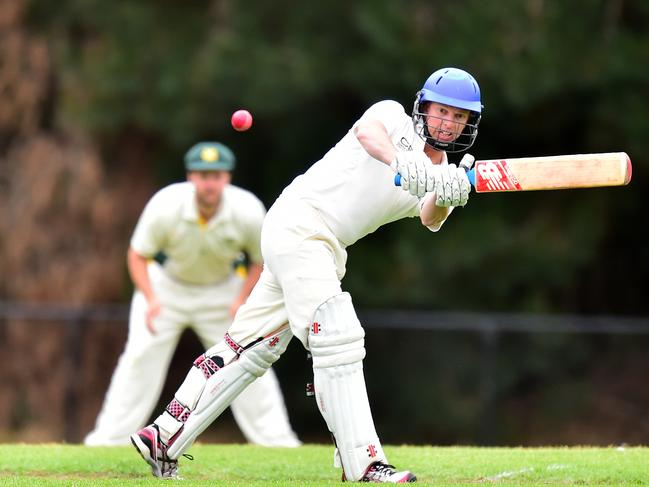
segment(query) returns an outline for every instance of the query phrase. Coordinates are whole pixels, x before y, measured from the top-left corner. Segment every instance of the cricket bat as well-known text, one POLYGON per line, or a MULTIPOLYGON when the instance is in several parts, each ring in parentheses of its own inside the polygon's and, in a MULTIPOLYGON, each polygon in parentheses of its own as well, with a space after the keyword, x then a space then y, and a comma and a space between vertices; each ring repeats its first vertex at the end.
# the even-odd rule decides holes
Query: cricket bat
MULTIPOLYGON (((566 155, 485 160, 476 160, 473 170, 465 167, 469 180, 477 193, 483 193, 584 188, 626 185, 631 181, 632 167, 629 156, 624 152, 566 155)), ((395 177, 395 185, 400 185, 400 176, 398 173, 395 177)))

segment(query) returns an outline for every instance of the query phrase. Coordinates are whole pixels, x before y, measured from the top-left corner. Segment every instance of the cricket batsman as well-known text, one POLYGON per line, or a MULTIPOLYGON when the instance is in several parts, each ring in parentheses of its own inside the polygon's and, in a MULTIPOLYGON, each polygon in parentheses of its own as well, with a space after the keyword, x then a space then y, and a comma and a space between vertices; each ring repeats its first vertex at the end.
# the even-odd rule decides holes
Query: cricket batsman
POLYGON ((241 308, 224 339, 197 358, 171 402, 154 422, 131 436, 133 444, 157 477, 177 477, 177 460, 212 421, 258 377, 263 377, 295 336, 312 355, 316 403, 335 442, 335 464, 342 468, 343 481, 404 483, 417 480, 411 471, 397 469, 389 463, 374 426, 363 375, 364 332, 349 295, 340 288, 346 270, 347 248, 382 225, 404 218, 417 217, 423 226, 436 233, 455 207, 466 205, 471 187, 464 170, 448 163, 447 153, 467 150, 476 140, 482 109, 479 86, 470 74, 458 68, 446 68, 433 72, 416 95, 412 115, 407 115, 402 105, 386 99, 371 106, 337 144, 284 190, 268 212, 262 231, 263 273, 246 303, 241 308), (399 188, 393 182, 395 171, 403 177, 399 188))
MULTIPOLYGON (((192 328, 206 349, 221 341, 239 307, 248 297, 262 270, 260 235, 265 209, 260 200, 250 192, 231 184, 231 173, 235 166, 235 156, 229 148, 219 142, 202 142, 191 147, 184 157, 188 181, 170 185, 157 192, 147 204, 137 224, 128 249, 127 264, 135 289, 131 305, 127 343, 118 363, 94 430, 87 435, 84 442, 91 447, 129 444, 129 434, 146 424, 158 400, 173 353, 185 328, 192 328), (247 276, 243 279, 235 273, 234 262, 244 251, 250 260, 247 276), (162 265, 152 258, 161 252, 166 256, 162 265)), ((233 415, 244 436, 249 442, 265 446, 295 447, 301 444, 291 427, 276 375, 270 369, 230 404, 233 415)))

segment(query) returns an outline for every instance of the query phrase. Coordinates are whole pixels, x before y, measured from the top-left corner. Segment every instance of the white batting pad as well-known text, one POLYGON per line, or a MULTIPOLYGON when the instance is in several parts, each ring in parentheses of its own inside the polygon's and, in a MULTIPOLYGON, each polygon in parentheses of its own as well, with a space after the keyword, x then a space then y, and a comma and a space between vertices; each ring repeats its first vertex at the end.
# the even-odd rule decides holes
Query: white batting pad
POLYGON ((318 406, 335 440, 346 478, 350 480, 359 480, 364 474, 368 466, 377 461, 387 461, 375 430, 366 390, 363 372, 362 360, 365 356, 364 339, 364 332, 354 310, 350 295, 346 293, 341 293, 329 299, 316 310, 309 335, 309 346, 313 359, 315 393, 318 406))
POLYGON ((236 354, 223 342, 213 347, 197 360, 165 412, 155 420, 161 431, 161 439, 168 444, 167 455, 172 459, 177 459, 188 449, 195 440, 230 404, 242 391, 256 379, 264 374, 285 350, 292 337, 289 327, 285 327, 277 332, 266 337, 255 345, 236 354))

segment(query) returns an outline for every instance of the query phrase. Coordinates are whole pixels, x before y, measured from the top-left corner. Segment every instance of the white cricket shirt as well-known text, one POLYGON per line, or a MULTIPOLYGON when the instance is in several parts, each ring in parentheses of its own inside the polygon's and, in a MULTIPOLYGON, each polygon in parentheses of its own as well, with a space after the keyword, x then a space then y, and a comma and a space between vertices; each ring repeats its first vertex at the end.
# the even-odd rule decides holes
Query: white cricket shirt
MULTIPOLYGON (((411 117, 405 113, 403 106, 396 101, 384 100, 371 106, 340 141, 320 160, 315 163, 303 174, 297 177, 283 192, 280 198, 296 198, 306 202, 318 210, 324 221, 343 245, 348 246, 385 224, 407 217, 419 217, 422 200, 394 185, 394 174, 388 165, 371 157, 363 148, 353 132, 355 127, 361 120, 372 119, 380 121, 386 128, 391 140, 398 151, 423 151, 425 141, 415 133, 411 117)), ((437 231, 441 225, 436 226, 430 230, 437 231)), ((445 154, 443 164, 448 163, 445 154)))
POLYGON ((262 222, 265 215, 265 208, 259 199, 247 190, 231 185, 225 186, 219 208, 215 216, 209 222, 202 222, 197 209, 194 186, 190 181, 170 185, 157 192, 147 204, 135 228, 130 245, 139 254, 151 258, 162 250, 166 256, 163 267, 169 276, 191 284, 203 285, 215 283, 223 280, 232 274, 234 261, 242 251, 246 251, 252 263, 261 263, 260 236, 262 222))

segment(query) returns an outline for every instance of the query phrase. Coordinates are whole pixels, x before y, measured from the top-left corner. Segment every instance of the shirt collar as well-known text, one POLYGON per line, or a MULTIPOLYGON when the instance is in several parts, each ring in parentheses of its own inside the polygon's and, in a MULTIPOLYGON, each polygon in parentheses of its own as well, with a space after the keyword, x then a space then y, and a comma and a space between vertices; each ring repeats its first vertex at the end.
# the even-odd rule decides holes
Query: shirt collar
MULTIPOLYGON (((202 220, 199 214, 196 198, 196 191, 192 184, 192 190, 188 192, 183 204, 182 215, 185 220, 199 224, 202 220)), ((220 204, 215 215, 208 223, 208 225, 214 222, 217 222, 229 218, 230 214, 230 206, 228 203, 228 196, 227 185, 222 192, 220 204)))

